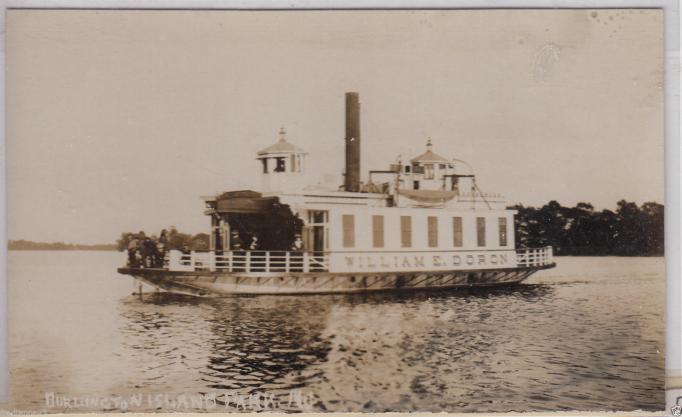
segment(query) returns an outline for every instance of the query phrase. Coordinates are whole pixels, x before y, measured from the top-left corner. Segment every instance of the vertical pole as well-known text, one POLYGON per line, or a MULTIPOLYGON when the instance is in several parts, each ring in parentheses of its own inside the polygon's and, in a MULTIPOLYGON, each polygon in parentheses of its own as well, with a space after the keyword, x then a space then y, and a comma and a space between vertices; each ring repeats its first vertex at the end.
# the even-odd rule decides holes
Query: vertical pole
POLYGON ((357 92, 347 92, 345 97, 346 101, 345 124, 346 124, 345 145, 345 168, 344 191, 359 192, 360 186, 360 109, 359 96, 357 92))
POLYGON ((286 252, 285 253, 285 272, 290 272, 290 252, 288 251, 286 252))
POLYGON ((308 252, 304 252, 303 255, 303 272, 309 272, 309 256, 308 252))
POLYGON ((250 272, 251 253, 252 252, 248 251, 246 253, 246 258, 245 263, 246 263, 245 267, 245 271, 248 272, 250 272))
POLYGON ((270 253, 271 252, 267 251, 265 253, 265 272, 270 272, 270 253))

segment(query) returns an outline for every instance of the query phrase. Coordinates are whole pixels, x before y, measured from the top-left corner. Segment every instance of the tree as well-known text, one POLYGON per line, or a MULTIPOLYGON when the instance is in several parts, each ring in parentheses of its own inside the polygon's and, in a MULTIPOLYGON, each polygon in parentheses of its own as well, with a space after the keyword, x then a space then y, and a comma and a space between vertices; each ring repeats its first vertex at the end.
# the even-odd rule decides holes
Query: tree
POLYGON ((557 255, 607 255, 640 256, 662 255, 664 248, 664 207, 660 204, 653 202, 644 203, 640 209, 634 202, 622 200, 617 203, 617 211, 605 210, 596 213, 590 203, 580 202, 574 207, 563 207, 556 201, 552 201, 538 209, 519 204, 509 207, 518 211, 515 221, 516 240, 518 247, 536 247, 549 245, 553 246, 557 255))

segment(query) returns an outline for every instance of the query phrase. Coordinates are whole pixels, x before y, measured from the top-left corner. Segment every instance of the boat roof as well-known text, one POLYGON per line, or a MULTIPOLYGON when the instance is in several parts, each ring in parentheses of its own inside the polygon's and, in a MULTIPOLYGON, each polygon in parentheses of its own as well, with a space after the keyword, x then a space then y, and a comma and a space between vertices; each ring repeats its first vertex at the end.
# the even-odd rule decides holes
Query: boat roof
POLYGON ((451 162, 446 158, 437 154, 432 151, 432 143, 429 138, 426 145, 427 150, 420 155, 410 160, 411 163, 424 162, 437 162, 444 163, 451 162))
POLYGON ((284 128, 281 128, 279 133, 280 137, 278 141, 274 144, 267 147, 257 152, 257 156, 261 156, 269 154, 292 154, 305 153, 302 149, 288 142, 285 137, 286 132, 285 132, 284 128))
POLYGON ((430 150, 427 151, 420 155, 410 160, 412 163, 417 162, 444 162, 446 163, 451 161, 442 156, 437 154, 430 150))

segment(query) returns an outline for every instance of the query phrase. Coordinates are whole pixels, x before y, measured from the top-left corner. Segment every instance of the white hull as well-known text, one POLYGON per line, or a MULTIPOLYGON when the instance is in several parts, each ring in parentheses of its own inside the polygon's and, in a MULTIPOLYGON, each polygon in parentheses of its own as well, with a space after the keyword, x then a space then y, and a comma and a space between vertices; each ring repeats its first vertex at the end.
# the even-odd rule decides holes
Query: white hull
POLYGON ((239 294, 279 294, 283 295, 333 293, 351 293, 381 291, 399 291, 425 289, 445 289, 461 287, 479 287, 516 284, 522 281, 538 270, 552 268, 554 263, 539 267, 526 267, 489 270, 439 271, 370 273, 349 273, 345 274, 324 272, 314 273, 233 273, 202 271, 172 271, 150 268, 120 268, 120 273, 132 276, 156 288, 175 293, 206 297, 215 297, 239 294))

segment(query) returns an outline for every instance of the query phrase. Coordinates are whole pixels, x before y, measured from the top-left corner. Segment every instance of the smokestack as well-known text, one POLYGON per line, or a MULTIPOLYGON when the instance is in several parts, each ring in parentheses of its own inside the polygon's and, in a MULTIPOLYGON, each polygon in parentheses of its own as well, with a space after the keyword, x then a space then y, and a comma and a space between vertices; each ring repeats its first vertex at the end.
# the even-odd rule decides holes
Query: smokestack
POLYGON ((357 92, 347 92, 345 97, 346 101, 346 108, 345 112, 346 122, 345 147, 345 176, 344 187, 345 191, 357 192, 360 191, 360 109, 359 96, 357 92))

